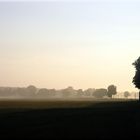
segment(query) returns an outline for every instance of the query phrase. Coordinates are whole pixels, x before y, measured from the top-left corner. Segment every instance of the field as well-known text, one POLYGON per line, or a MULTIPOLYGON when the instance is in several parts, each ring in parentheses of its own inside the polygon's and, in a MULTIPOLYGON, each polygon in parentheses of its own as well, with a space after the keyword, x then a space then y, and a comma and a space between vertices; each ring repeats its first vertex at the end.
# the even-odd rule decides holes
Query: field
POLYGON ((86 99, 84 100, 57 100, 53 101, 53 100, 48 101, 44 100, 0 100, 0 136, 5 138, 22 138, 39 139, 43 138, 54 139, 75 139, 73 138, 82 139, 98 139, 131 138, 135 138, 139 136, 140 122, 140 110, 139 112, 140 104, 138 101, 128 100, 96 100, 98 101, 86 99))

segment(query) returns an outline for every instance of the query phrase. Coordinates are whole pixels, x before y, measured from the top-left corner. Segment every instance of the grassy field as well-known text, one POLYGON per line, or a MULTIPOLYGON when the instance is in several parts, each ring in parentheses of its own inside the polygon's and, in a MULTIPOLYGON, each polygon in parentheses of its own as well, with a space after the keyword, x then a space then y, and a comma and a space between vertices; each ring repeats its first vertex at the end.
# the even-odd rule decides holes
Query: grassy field
POLYGON ((92 100, 66 100, 45 101, 37 100, 1 100, 0 103, 0 136, 7 138, 22 138, 39 139, 43 138, 54 139, 85 139, 110 139, 119 138, 117 139, 124 138, 135 138, 139 136, 140 122, 140 110, 139 112, 140 104, 138 101, 124 100, 100 100, 96 101, 92 100))
POLYGON ((82 99, 84 98, 61 98, 55 99, 52 98, 48 99, 0 99, 0 108, 6 108, 4 109, 10 108, 14 108, 23 109, 27 108, 28 109, 38 109, 45 108, 43 109, 66 108, 74 108, 89 107, 93 105, 99 104, 100 103, 119 102, 127 102, 134 101, 136 100, 128 99, 130 100, 126 99, 104 99, 86 98, 82 99))

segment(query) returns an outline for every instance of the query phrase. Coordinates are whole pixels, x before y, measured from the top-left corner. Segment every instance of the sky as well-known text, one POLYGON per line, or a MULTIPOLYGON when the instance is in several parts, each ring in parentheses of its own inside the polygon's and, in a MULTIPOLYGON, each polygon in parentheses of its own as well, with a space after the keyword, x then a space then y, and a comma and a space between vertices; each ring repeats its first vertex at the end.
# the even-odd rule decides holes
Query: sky
POLYGON ((50 1, 36 2, 31 0, 30 2, 23 1, 21 2, 14 1, 0 2, 0 86, 17 86, 21 87, 30 85, 34 85, 38 87, 54 88, 59 89, 65 88, 69 86, 72 86, 77 89, 82 88, 82 89, 93 88, 106 88, 111 84, 117 85, 118 91, 138 91, 132 83, 132 79, 135 74, 135 70, 132 64, 140 55, 140 2, 136 1, 128 1, 124 0, 120 1, 103 0, 95 1, 97 0, 89 1, 60 1, 56 0, 50 1))

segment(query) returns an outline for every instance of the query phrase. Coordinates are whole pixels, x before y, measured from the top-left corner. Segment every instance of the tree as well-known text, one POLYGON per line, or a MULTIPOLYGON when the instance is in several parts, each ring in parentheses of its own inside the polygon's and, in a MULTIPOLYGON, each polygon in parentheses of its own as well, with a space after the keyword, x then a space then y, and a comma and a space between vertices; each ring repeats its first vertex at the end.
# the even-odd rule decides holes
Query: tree
POLYGON ((74 92, 74 91, 73 87, 69 86, 68 88, 62 90, 62 93, 63 97, 67 97, 71 96, 74 92))
POLYGON ((15 96, 22 97, 28 97, 27 89, 25 88, 18 88, 20 87, 16 88, 15 87, 14 92, 15 96))
POLYGON ((4 88, 0 88, 0 95, 5 97, 13 95, 12 94, 12 92, 10 91, 12 91, 10 87, 2 87, 4 88))
POLYGON ((26 88, 28 96, 30 96, 34 97, 36 93, 37 89, 35 86, 31 85, 26 88))
POLYGON ((76 90, 78 98, 79 97, 83 96, 84 93, 82 89, 77 89, 79 90, 76 90))
POLYGON ((50 95, 48 89, 44 88, 40 88, 42 89, 39 89, 37 93, 37 97, 43 97, 43 98, 47 96, 48 97, 50 95))
POLYGON ((130 93, 127 91, 124 92, 124 97, 127 98, 128 98, 129 95, 130 97, 130 93))
MULTIPOLYGON (((133 76, 133 81, 132 81, 136 88, 138 88, 140 90, 140 57, 133 63, 132 64, 135 68, 136 70, 134 78, 133 76)), ((140 98, 140 92, 139 93, 139 100, 140 98)))
POLYGON ((117 94, 117 90, 116 92, 117 87, 113 85, 109 85, 111 86, 108 86, 108 92, 107 93, 108 97, 111 97, 112 99, 112 95, 113 95, 117 94))
POLYGON ((50 97, 51 96, 55 96, 56 94, 56 90, 54 89, 50 89, 48 90, 49 92, 50 97))
POLYGON ((84 91, 84 95, 87 96, 92 96, 92 95, 95 91, 96 90, 92 88, 88 88, 88 89, 84 91))
POLYGON ((92 95, 96 98, 102 98, 106 96, 107 94, 107 89, 101 88, 102 89, 97 89, 94 91, 92 95))

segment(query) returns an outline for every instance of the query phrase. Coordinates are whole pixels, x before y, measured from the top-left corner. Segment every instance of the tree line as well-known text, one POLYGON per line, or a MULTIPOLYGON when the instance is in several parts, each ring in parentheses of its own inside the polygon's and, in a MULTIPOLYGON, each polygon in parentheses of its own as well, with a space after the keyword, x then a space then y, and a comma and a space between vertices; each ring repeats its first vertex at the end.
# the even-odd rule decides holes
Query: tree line
POLYGON ((113 95, 117 94, 117 87, 113 85, 108 86, 108 88, 107 89, 103 88, 98 89, 90 88, 85 90, 81 89, 77 89, 77 90, 72 87, 69 87, 64 89, 58 90, 54 89, 40 88, 41 89, 34 87, 36 86, 31 85, 27 87, 0 87, 0 97, 19 97, 30 98, 28 97, 36 98, 53 97, 57 96, 62 97, 87 97, 104 98, 112 98, 113 95))

